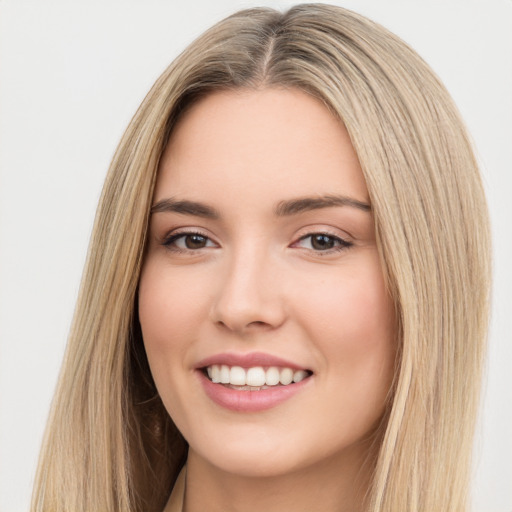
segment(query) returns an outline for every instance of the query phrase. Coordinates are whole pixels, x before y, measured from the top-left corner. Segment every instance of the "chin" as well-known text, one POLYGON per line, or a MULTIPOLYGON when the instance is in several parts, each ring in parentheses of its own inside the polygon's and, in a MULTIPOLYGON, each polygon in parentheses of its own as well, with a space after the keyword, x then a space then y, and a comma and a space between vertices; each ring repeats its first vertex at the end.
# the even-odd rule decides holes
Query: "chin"
MULTIPOLYGON (((222 471, 243 478, 268 478, 289 475, 301 470, 306 469, 307 464, 300 464, 292 457, 283 458, 282 456, 275 456, 271 457, 256 450, 241 452, 231 450, 223 450, 219 457, 209 457, 207 461, 209 465, 213 466, 222 471)), ((189 452, 189 460, 191 455, 189 452)))
POLYGON ((343 460, 358 464, 365 457, 370 445, 354 433, 347 432, 342 440, 338 434, 337 442, 331 442, 328 435, 319 436, 309 432, 293 432, 288 424, 285 435, 281 431, 272 433, 267 427, 245 429, 239 425, 232 431, 216 436, 214 432, 207 436, 201 436, 201 442, 196 444, 191 438, 189 461, 197 457, 210 466, 222 471, 239 477, 254 478, 265 478, 287 476, 300 473, 306 473, 310 470, 320 471, 324 468, 343 465, 343 460))

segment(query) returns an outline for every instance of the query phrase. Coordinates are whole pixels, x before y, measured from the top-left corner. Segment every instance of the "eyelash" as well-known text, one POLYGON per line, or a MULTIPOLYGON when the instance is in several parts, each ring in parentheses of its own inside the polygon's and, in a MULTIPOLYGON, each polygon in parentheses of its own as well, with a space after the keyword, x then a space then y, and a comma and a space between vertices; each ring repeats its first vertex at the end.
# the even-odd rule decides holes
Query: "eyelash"
MULTIPOLYGON (((353 243, 346 240, 340 237, 327 232, 312 232, 301 237, 290 246, 295 248, 299 243, 311 238, 310 244, 313 245, 313 237, 323 237, 328 239, 336 246, 323 250, 316 250, 313 248, 303 248, 306 250, 310 250, 321 256, 327 255, 343 251, 353 246, 353 243)), ((205 239, 206 244, 212 241, 210 237, 199 231, 184 231, 170 234, 162 241, 162 245, 166 247, 169 250, 176 253, 194 253, 201 249, 208 248, 208 245, 196 248, 184 248, 176 246, 176 242, 181 239, 186 239, 186 237, 191 237, 196 236, 205 239)))
POLYGON ((211 238, 205 234, 199 231, 183 231, 181 232, 173 233, 165 238, 162 242, 162 245, 166 247, 170 251, 178 253, 194 253, 198 250, 206 247, 197 248, 195 249, 178 247, 176 244, 177 241, 183 238, 196 236, 201 237, 205 239, 206 243, 211 242, 211 238))
POLYGON ((311 250, 317 254, 322 256, 331 254, 343 251, 353 246, 353 243, 342 238, 338 236, 331 234, 327 232, 313 232, 303 236, 299 238, 300 239, 291 246, 294 246, 303 241, 311 238, 311 246, 313 242, 313 237, 324 237, 328 239, 333 242, 337 246, 324 250, 306 249, 311 250))

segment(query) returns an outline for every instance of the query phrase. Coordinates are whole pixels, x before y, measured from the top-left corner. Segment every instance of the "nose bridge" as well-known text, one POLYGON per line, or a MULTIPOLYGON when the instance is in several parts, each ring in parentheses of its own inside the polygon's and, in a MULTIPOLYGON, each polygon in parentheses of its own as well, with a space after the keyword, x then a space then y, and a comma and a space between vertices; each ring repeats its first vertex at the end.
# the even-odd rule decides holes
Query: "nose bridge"
POLYGON ((234 331, 243 331, 248 328, 258 326, 277 327, 284 321, 284 310, 276 277, 276 268, 271 256, 264 246, 255 247, 251 244, 244 244, 244 246, 232 251, 230 255, 226 258, 224 271, 220 277, 217 295, 213 307, 213 315, 214 321, 221 324, 234 331))

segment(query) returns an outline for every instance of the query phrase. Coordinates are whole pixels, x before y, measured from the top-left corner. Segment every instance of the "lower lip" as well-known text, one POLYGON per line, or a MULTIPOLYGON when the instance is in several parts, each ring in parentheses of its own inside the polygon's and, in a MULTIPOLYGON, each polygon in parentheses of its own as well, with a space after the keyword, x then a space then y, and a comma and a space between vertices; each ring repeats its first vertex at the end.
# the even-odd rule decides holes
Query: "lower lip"
POLYGON ((202 385, 208 397, 218 405, 230 410, 240 412, 256 412, 270 409, 284 402, 303 390, 312 377, 308 377, 300 382, 291 384, 286 386, 277 386, 257 391, 244 390, 244 391, 233 389, 221 384, 215 384, 206 377, 202 371, 198 371, 199 377, 202 385))

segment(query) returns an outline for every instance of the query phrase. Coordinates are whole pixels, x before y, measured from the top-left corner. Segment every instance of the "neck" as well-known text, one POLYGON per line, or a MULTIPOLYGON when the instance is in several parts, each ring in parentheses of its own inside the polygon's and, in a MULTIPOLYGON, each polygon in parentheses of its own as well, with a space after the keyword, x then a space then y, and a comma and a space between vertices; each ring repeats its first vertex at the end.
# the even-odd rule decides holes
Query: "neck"
POLYGON ((190 450, 187 466, 186 492, 183 512, 201 512, 205 510, 212 512, 279 512, 291 510, 295 512, 310 512, 315 509, 325 512, 363 512, 365 508, 365 498, 370 482, 374 458, 368 456, 368 446, 362 458, 360 449, 347 450, 343 455, 280 475, 262 476, 247 476, 230 473, 211 464, 190 450))

